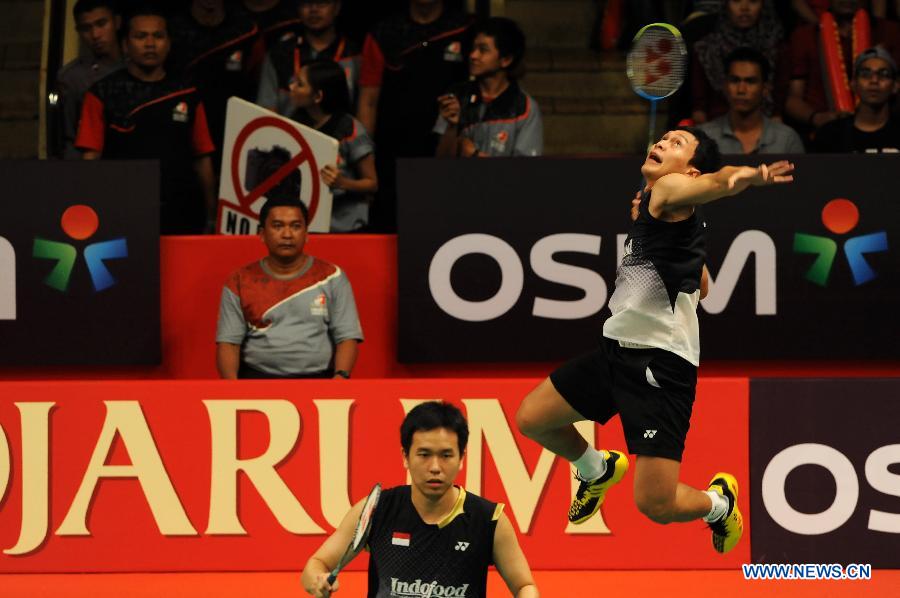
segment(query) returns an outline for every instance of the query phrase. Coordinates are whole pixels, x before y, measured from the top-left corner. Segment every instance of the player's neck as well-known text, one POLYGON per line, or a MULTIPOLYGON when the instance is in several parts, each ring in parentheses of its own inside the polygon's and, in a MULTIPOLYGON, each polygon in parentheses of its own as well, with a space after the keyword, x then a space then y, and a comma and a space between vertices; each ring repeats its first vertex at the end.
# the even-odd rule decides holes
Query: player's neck
POLYGON ((282 260, 274 256, 270 255, 265 258, 266 264, 270 271, 277 276, 290 276, 300 271, 305 265, 309 256, 301 253, 299 255, 289 260, 282 260))
POLYGON ((412 21, 418 24, 426 25, 438 20, 443 12, 443 2, 440 2, 423 6, 416 3, 411 3, 409 9, 409 14, 412 21))
POLYGON ((305 109, 308 116, 314 129, 319 129, 328 122, 332 115, 325 113, 318 104, 313 104, 313 105, 305 109))
POLYGON ((509 87, 510 82, 508 77, 504 71, 498 71, 490 75, 478 79, 479 87, 482 97, 485 101, 489 101, 495 99, 509 87))
POLYGON ((145 82, 155 82, 164 79, 166 74, 164 68, 160 67, 156 67, 152 69, 147 69, 138 65, 133 62, 127 62, 127 71, 135 78, 145 82))
POLYGON ((121 59, 121 52, 116 44, 111 44, 109 52, 101 55, 94 55, 94 62, 102 64, 113 64, 119 62, 121 59))
POLYGON ((306 41, 318 52, 319 52, 327 48, 334 43, 337 38, 336 28, 330 27, 319 31, 314 31, 306 30, 305 33, 306 41))
POLYGON ((195 21, 204 27, 211 28, 218 26, 224 21, 225 17, 224 5, 222 4, 208 8, 202 6, 197 2, 191 4, 191 14, 195 21))
POLYGON ((753 111, 744 113, 733 111, 729 111, 729 121, 733 131, 737 132, 746 133, 756 131, 761 129, 763 125, 763 116, 761 111, 757 109, 753 111))
POLYGON ((884 104, 877 107, 860 103, 857 109, 854 119, 854 126, 858 129, 867 132, 875 131, 880 129, 888 122, 890 114, 889 104, 884 104))
POLYGON ((426 497, 413 486, 411 494, 411 499, 416 510, 423 521, 428 524, 439 524, 452 511, 459 497, 460 490, 457 486, 453 485, 446 493, 436 500, 432 500, 426 497))
POLYGON ((273 8, 278 4, 279 0, 243 0, 243 3, 246 9, 252 12, 257 13, 264 12, 273 8))

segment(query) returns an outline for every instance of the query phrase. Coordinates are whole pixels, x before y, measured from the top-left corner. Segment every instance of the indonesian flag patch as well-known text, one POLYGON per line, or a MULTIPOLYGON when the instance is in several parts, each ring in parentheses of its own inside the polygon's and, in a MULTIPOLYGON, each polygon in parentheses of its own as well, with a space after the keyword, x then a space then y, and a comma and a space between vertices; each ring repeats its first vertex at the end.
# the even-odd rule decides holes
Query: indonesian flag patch
POLYGON ((410 543, 410 534, 401 532, 394 532, 392 536, 392 544, 400 546, 409 547, 410 543))

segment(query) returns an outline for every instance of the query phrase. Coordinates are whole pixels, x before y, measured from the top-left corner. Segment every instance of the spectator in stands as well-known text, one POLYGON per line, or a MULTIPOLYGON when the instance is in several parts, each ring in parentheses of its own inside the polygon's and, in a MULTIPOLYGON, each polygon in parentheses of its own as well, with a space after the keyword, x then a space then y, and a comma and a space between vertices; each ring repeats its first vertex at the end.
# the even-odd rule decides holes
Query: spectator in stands
POLYGON ((350 114, 350 102, 343 68, 332 60, 311 63, 302 67, 290 84, 290 98, 293 106, 300 111, 294 115, 298 120, 339 141, 338 164, 326 165, 321 172, 321 180, 331 188, 333 196, 330 232, 349 232, 358 231, 368 225, 370 197, 377 191, 378 185, 375 165, 374 146, 363 125, 350 114))
POLYGON ((170 47, 166 18, 152 4, 136 7, 124 21, 123 46, 127 67, 111 74, 94 84, 86 94, 76 144, 85 159, 139 159, 160 161, 160 192, 161 206, 160 229, 162 234, 201 234, 211 220, 215 210, 214 176, 210 154, 215 150, 207 128, 204 108, 196 89, 167 74, 164 66, 170 47))
POLYGON ((358 344, 363 338, 350 281, 339 267, 304 253, 307 232, 308 212, 301 200, 282 198, 266 201, 260 212, 261 238, 270 252, 267 256, 240 269, 231 275, 222 291, 217 332, 217 366, 221 378, 349 378, 358 355, 358 344))
MULTIPOLYGON (((692 58, 691 74, 692 116, 695 123, 699 124, 722 115, 728 111, 728 104, 725 98, 725 77, 724 58, 733 50, 740 47, 751 47, 762 53, 773 67, 768 82, 777 90, 772 77, 779 63, 782 46, 783 30, 776 14, 771 0, 724 0, 715 30, 696 43, 692 58)), ((763 106, 763 111, 770 116, 777 113, 776 102, 770 97, 763 106)))
POLYGON ((297 15, 296 0, 241 0, 236 7, 236 17, 240 21, 253 23, 257 27, 257 32, 252 41, 250 48, 250 55, 246 58, 245 67, 249 75, 248 80, 248 88, 241 96, 255 99, 262 73, 262 68, 266 54, 278 41, 290 38, 301 24, 300 20, 297 15))
POLYGON ((469 58, 469 75, 472 81, 454 87, 451 92, 438 98, 439 114, 434 132, 441 136, 436 153, 440 157, 539 156, 543 150, 543 124, 538 104, 518 84, 516 74, 525 52, 525 37, 518 25, 512 20, 494 16, 473 28, 474 42, 469 58))
POLYGON ((434 156, 435 140, 432 130, 438 113, 437 97, 445 93, 452 84, 465 79, 467 72, 465 43, 470 20, 466 15, 448 9, 443 0, 409 0, 408 9, 378 23, 364 41, 360 87, 358 117, 370 134, 374 134, 378 149, 379 193, 372 207, 373 224, 376 230, 390 232, 396 231, 395 158, 434 156))
POLYGON ((897 81, 897 66, 891 55, 882 48, 877 47, 861 52, 854 64, 854 76, 851 83, 852 88, 859 101, 854 114, 830 122, 822 126, 816 134, 815 149, 820 152, 843 153, 900 153, 900 123, 891 110, 891 103, 900 88, 897 81))
POLYGON ((118 42, 118 30, 122 21, 112 0, 79 0, 74 4, 73 13, 77 31, 82 44, 88 49, 88 53, 78 57, 64 66, 57 75, 57 83, 59 92, 61 143, 62 157, 66 159, 81 159, 81 153, 76 149, 74 144, 79 122, 84 94, 97 81, 122 67, 121 52, 118 42))
POLYGON ((341 0, 300 0, 298 11, 302 24, 297 33, 278 41, 270 50, 264 62, 256 101, 262 107, 276 111, 285 116, 290 116, 295 108, 291 102, 289 84, 302 66, 317 60, 333 60, 344 68, 351 106, 355 105, 356 90, 358 86, 361 47, 356 42, 338 33, 335 23, 341 9, 341 0))
POLYGON ((220 163, 223 144, 227 101, 233 95, 248 100, 253 100, 247 65, 253 39, 258 30, 251 21, 236 18, 233 10, 228 10, 224 0, 191 0, 190 4, 171 20, 172 50, 173 71, 198 87, 206 111, 211 137, 217 149, 213 157, 213 163, 216 168, 220 163))
MULTIPOLYGON (((797 28, 791 36, 790 47, 790 84, 784 114, 792 120, 791 124, 802 133, 809 134, 825 124, 845 115, 839 112, 829 104, 824 81, 817 25, 805 24, 797 28)), ((853 20, 856 11, 860 6, 859 0, 831 0, 830 11, 834 16, 838 27, 842 60, 849 81, 853 74, 846 69, 854 63, 852 52, 853 20)), ((884 47, 896 62, 900 57, 900 25, 884 19, 873 18, 871 24, 871 44, 884 47)))
POLYGON ((779 121, 768 118, 762 111, 764 97, 771 93, 771 86, 768 82, 771 67, 765 56, 753 48, 738 48, 725 57, 725 94, 729 107, 728 113, 700 126, 717 144, 722 154, 787 154, 804 153, 803 141, 794 130, 779 121))

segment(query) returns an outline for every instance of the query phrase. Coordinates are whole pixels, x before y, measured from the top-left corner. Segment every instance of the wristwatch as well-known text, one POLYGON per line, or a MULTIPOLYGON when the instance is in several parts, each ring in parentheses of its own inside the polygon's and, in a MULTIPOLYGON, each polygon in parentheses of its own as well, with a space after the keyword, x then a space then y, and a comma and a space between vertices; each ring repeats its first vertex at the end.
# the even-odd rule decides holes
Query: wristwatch
POLYGON ((335 376, 339 376, 345 379, 349 379, 351 376, 350 372, 345 370, 336 370, 334 373, 335 376))

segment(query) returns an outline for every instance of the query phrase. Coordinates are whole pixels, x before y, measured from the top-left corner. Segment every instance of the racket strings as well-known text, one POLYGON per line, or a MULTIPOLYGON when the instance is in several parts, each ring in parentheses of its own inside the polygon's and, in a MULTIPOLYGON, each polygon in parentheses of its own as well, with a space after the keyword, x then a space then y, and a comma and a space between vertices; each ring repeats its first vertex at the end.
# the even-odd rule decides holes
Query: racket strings
POLYGON ((648 99, 662 99, 677 91, 686 76, 687 66, 687 55, 683 42, 668 29, 661 27, 652 27, 647 29, 635 40, 627 58, 627 74, 632 86, 638 94, 648 99))

